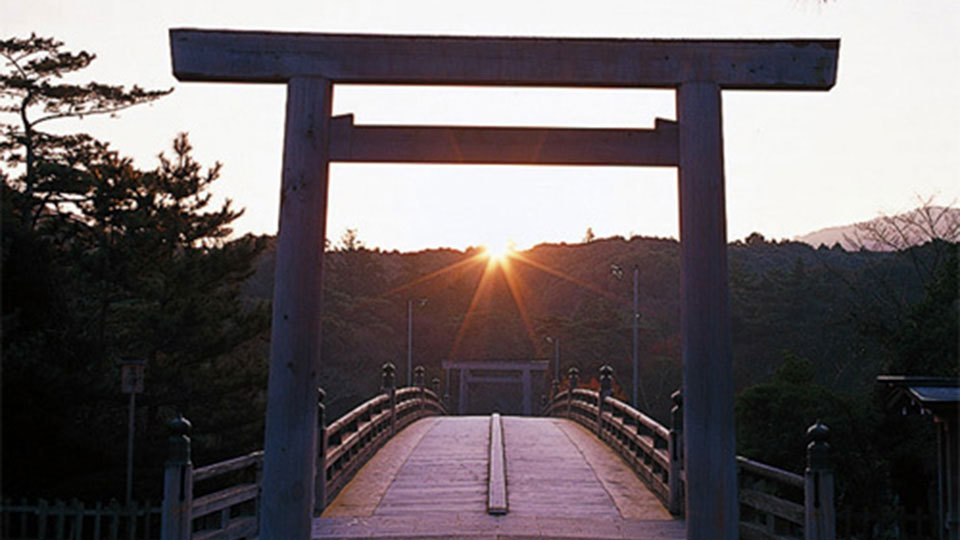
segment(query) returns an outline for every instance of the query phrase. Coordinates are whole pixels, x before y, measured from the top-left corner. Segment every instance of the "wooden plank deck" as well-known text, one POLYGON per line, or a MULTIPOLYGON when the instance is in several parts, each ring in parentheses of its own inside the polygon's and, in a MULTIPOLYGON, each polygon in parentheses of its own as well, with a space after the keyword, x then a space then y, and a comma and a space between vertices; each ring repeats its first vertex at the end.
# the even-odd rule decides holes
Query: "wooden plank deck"
POLYGON ((401 432, 373 457, 314 523, 313 538, 590 538, 681 539, 685 537, 684 522, 673 519, 616 454, 581 426, 565 419, 545 418, 503 417, 509 513, 500 517, 486 514, 488 463, 489 417, 445 417, 420 420, 401 432))

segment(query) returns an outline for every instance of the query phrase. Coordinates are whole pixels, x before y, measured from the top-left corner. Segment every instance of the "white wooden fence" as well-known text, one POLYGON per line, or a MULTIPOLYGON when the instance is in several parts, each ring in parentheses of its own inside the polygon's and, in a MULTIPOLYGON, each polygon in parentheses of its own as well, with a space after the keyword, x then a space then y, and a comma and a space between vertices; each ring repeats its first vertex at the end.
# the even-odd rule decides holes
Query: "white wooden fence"
POLYGON ((107 503, 86 504, 75 499, 69 501, 40 499, 34 504, 24 500, 17 502, 7 499, 0 504, 0 536, 5 540, 152 540, 160 538, 161 509, 148 501, 140 503, 135 501, 128 505, 122 505, 114 499, 107 503))

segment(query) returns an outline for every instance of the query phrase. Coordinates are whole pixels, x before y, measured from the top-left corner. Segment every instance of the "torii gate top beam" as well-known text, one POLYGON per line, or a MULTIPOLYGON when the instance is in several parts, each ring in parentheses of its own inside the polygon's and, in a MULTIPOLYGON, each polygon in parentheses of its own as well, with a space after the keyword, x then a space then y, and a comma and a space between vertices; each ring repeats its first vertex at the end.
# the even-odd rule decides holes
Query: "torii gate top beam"
POLYGON ((674 88, 685 82, 710 81, 725 89, 827 90, 835 84, 839 40, 695 40, 448 37, 170 29, 174 75, 181 81, 207 81, 281 83, 296 77, 322 77, 337 83, 390 84, 547 86, 674 88))

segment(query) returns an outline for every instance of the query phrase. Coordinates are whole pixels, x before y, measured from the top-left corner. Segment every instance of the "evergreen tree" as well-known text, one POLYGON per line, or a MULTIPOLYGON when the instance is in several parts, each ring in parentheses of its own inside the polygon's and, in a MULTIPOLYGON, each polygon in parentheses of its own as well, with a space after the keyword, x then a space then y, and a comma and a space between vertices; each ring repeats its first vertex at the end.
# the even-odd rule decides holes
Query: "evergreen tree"
POLYGON ((158 168, 144 172, 97 140, 85 134, 57 135, 39 130, 50 119, 112 113, 168 93, 90 83, 83 85, 57 83, 61 75, 87 67, 94 55, 61 51, 61 44, 53 39, 33 37, 0 41, 0 54, 7 63, 0 79, 3 112, 15 114, 20 124, 5 124, 0 149, 7 170, 3 171, 3 419, 5 490, 25 495, 118 496, 124 468, 126 396, 120 394, 117 360, 132 356, 148 360, 145 394, 137 401, 138 479, 150 488, 135 490, 139 496, 156 495, 158 472, 163 460, 166 421, 177 411, 192 418, 198 432, 194 454, 203 462, 260 446, 262 431, 262 392, 265 387, 265 347, 255 337, 264 336, 268 323, 265 307, 239 298, 239 286, 249 275, 264 240, 251 237, 230 241, 230 224, 242 214, 228 202, 214 208, 208 188, 219 177, 219 164, 205 171, 193 158, 186 134, 175 138, 172 156, 161 154, 158 168))
POLYGON ((58 119, 116 113, 132 106, 150 102, 168 94, 173 90, 145 90, 137 86, 130 88, 93 82, 83 85, 63 82, 63 77, 88 67, 96 55, 83 51, 76 53, 62 50, 63 43, 51 38, 42 38, 32 34, 29 38, 12 38, 0 41, 0 57, 5 61, 0 75, 0 112, 15 116, 16 122, 0 124, 4 136, 0 149, 7 164, 23 166, 23 174, 16 179, 15 201, 22 213, 21 217, 27 229, 33 229, 42 217, 70 211, 70 204, 84 199, 84 170, 76 165, 104 152, 106 145, 85 134, 62 135, 41 130, 42 124, 58 119))

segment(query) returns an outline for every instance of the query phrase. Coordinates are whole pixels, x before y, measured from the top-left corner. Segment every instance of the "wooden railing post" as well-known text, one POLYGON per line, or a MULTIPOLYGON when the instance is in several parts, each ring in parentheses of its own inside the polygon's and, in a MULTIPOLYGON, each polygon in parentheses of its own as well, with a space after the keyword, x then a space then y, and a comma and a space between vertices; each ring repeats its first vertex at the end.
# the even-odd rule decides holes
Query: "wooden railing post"
POLYGON ((829 428, 818 421, 807 429, 807 466, 805 472, 805 540, 835 540, 834 474, 828 441, 829 435, 829 428))
POLYGON ((189 540, 192 534, 193 470, 191 459, 191 443, 189 435, 191 423, 181 415, 169 422, 169 442, 168 459, 165 464, 164 479, 164 496, 162 506, 162 523, 161 536, 162 540, 189 540))
POLYGON ((425 387, 425 368, 421 365, 417 365, 414 370, 414 383, 417 388, 419 388, 419 404, 420 416, 422 416, 425 409, 425 400, 426 396, 425 387))
POLYGON ((569 384, 567 406, 567 417, 572 419, 572 403, 574 394, 574 390, 578 387, 579 381, 579 369, 575 367, 570 367, 568 371, 569 384))
POLYGON ((395 382, 395 375, 396 369, 393 363, 388 362, 382 365, 382 392, 388 393, 391 411, 391 435, 396 434, 397 428, 397 406, 395 382))
POLYGON ((668 510, 675 515, 681 515, 683 510, 682 473, 683 455, 682 438, 683 424, 682 393, 679 389, 671 395, 674 405, 671 411, 671 425, 669 433, 668 449, 670 458, 670 466, 668 480, 669 499, 668 510))
POLYGON ((599 368, 600 379, 600 388, 598 408, 597 429, 598 435, 602 434, 603 428, 603 414, 605 406, 605 399, 612 396, 613 375, 614 371, 611 365, 605 364, 599 368))
POLYGON ((441 382, 438 377, 433 377, 431 380, 431 388, 438 399, 440 396, 440 390, 441 382))
POLYGON ((317 434, 317 447, 318 449, 314 479, 315 484, 314 489, 315 494, 314 501, 314 516, 319 516, 327 505, 326 496, 326 454, 327 444, 325 414, 325 392, 322 388, 318 388, 317 421, 318 425, 317 434))
POLYGON ((255 502, 254 514, 256 525, 256 530, 258 534, 261 530, 262 522, 262 508, 261 504, 263 496, 263 485, 262 481, 263 477, 263 460, 261 459, 255 463, 254 470, 255 484, 258 486, 257 495, 255 502))
POLYGON ((558 378, 554 378, 552 382, 550 399, 552 404, 553 397, 554 398, 559 394, 560 388, 560 382, 558 378))

